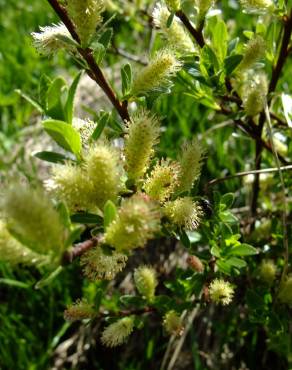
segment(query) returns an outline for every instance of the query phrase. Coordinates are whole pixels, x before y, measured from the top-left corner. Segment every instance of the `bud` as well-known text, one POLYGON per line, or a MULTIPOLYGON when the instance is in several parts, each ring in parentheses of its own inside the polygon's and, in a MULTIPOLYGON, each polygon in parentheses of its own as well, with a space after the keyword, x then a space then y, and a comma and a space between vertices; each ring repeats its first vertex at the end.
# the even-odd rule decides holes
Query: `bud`
POLYGON ((154 57, 150 61, 148 65, 139 71, 136 75, 133 82, 132 93, 134 95, 144 94, 150 91, 154 91, 166 86, 170 85, 170 79, 181 69, 182 65, 180 61, 176 57, 173 51, 169 49, 164 49, 157 52, 154 57))
POLYGON ((182 198, 179 198, 173 201, 167 202, 164 207, 164 211, 167 217, 176 225, 184 228, 188 230, 195 230, 199 225, 200 220, 203 213, 201 208, 198 203, 193 201, 191 197, 186 197, 182 198))
POLYGON ((58 23, 60 24, 50 26, 40 27, 40 32, 34 32, 31 34, 34 40, 34 45, 37 50, 42 54, 49 55, 53 54, 60 49, 68 48, 68 43, 62 40, 62 38, 67 38, 73 40, 69 32, 63 23, 58 23))
POLYGON ((287 276, 286 280, 281 284, 278 299, 283 303, 285 303, 289 305, 292 305, 292 275, 288 276, 287 276))
POLYGON ((12 265, 23 264, 28 265, 32 265, 39 264, 47 262, 47 257, 34 252, 25 246, 23 245, 10 234, 4 222, 0 220, 0 259, 1 261, 10 263, 12 265))
POLYGON ((124 343, 132 332, 134 327, 134 318, 135 317, 131 316, 130 317, 126 317, 121 319, 110 325, 103 331, 102 335, 101 340, 103 344, 104 345, 108 347, 113 347, 118 346, 124 343))
POLYGON ((68 306, 64 313, 64 317, 66 321, 72 322, 85 319, 92 319, 96 314, 95 309, 94 311, 93 305, 89 304, 86 300, 82 299, 83 300, 78 300, 74 303, 68 306))
POLYGON ((241 5, 247 12, 252 13, 261 13, 272 12, 276 9, 272 0, 240 0, 241 5))
POLYGON ((101 14, 104 9, 104 4, 103 0, 67 0, 67 7, 68 13, 76 28, 76 31, 81 41, 81 45, 86 47, 90 42, 93 35, 95 34, 97 26, 102 22, 102 18, 101 14))
POLYGON ((232 301, 234 293, 234 290, 230 283, 225 281, 221 279, 216 279, 211 282, 209 289, 210 298, 217 304, 227 305, 232 301))
POLYGON ((80 263, 83 267, 83 272, 86 277, 91 281, 104 280, 113 280, 117 273, 118 273, 124 269, 128 258, 125 254, 114 251, 110 254, 105 254, 101 247, 94 247, 81 256, 80 263))
POLYGON ((273 261, 271 260, 263 260, 260 266, 260 268, 259 272, 261 280, 262 280, 269 285, 272 285, 274 280, 275 280, 276 274, 276 267, 273 261))
POLYGON ((193 269, 198 272, 201 273, 204 271, 204 266, 200 259, 194 255, 190 255, 189 257, 188 255, 187 261, 188 265, 193 269))
POLYGON ((195 181, 200 177, 202 166, 202 162, 204 158, 205 152, 201 144, 195 139, 192 142, 184 143, 179 161, 180 165, 179 183, 178 190, 180 192, 190 191, 195 181))
POLYGON ((181 1, 179 0, 165 0, 165 2, 168 8, 171 12, 176 12, 180 10, 181 8, 181 1))
POLYGON ((264 39, 260 36, 256 35, 255 38, 251 39, 247 44, 244 53, 243 58, 238 68, 241 71, 248 69, 255 63, 260 59, 264 57, 265 53, 266 47, 264 39))
POLYGON ((194 52, 194 45, 191 39, 185 30, 183 26, 177 17, 174 17, 170 26, 170 27, 166 26, 171 13, 168 11, 167 7, 161 4, 157 4, 153 12, 153 22, 156 27, 159 28, 162 35, 167 41, 170 47, 182 53, 194 52))
POLYGON ((130 198, 123 200, 121 207, 119 210, 115 220, 107 227, 104 239, 106 243, 114 247, 119 251, 128 251, 140 247, 144 247, 148 240, 153 238, 160 229, 160 215, 158 207, 148 198, 140 194, 136 194, 130 198))
POLYGON ((242 97, 244 109, 248 116, 254 116, 260 113, 264 108, 268 91, 268 86, 267 79, 265 74, 259 74, 252 80, 247 80, 244 84, 244 92, 242 97))
POLYGON ((63 243, 64 231, 58 212, 55 210, 51 201, 41 189, 33 189, 21 184, 13 184, 5 193, 2 203, 2 207, 3 213, 6 218, 8 226, 23 243, 36 253, 45 254, 60 254, 64 247, 63 243))
POLYGON ((156 277, 156 273, 154 269, 150 267, 144 266, 135 269, 134 274, 134 279, 136 287, 140 294, 145 297, 148 301, 152 301, 154 297, 155 293, 155 290, 158 283, 156 277))
POLYGON ((92 203, 101 209, 102 209, 107 200, 116 201, 120 186, 120 177, 121 173, 118 152, 112 147, 105 143, 99 143, 89 149, 84 159, 85 163, 85 168, 86 174, 93 187, 93 191, 90 195, 92 199, 92 203))
POLYGON ((153 199, 158 201, 163 202, 171 196, 174 192, 179 183, 178 180, 180 168, 176 162, 172 162, 172 163, 167 160, 163 160, 155 166, 150 175, 146 180, 144 185, 144 189, 147 195, 148 195, 153 199))
POLYGON ((172 311, 169 311, 165 314, 163 322, 163 326, 167 333, 171 335, 180 336, 182 335, 184 328, 182 324, 181 319, 178 315, 174 310, 170 310, 172 311))
POLYGON ((132 118, 127 127, 127 135, 125 141, 125 150, 126 168, 129 178, 133 180, 137 180, 144 175, 149 165, 150 160, 153 154, 153 146, 158 142, 159 132, 159 121, 156 117, 145 110, 144 110, 132 118))

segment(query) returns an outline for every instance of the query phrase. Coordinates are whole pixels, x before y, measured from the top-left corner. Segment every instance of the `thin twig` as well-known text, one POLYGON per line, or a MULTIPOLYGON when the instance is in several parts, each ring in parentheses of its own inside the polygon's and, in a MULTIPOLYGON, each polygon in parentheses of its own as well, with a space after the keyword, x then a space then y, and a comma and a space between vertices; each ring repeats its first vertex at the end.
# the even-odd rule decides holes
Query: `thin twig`
MULTIPOLYGON (((89 68, 87 71, 88 75, 98 84, 105 93, 120 116, 124 121, 129 121, 129 114, 126 105, 120 102, 118 98, 104 76, 100 68, 97 64, 94 58, 92 49, 88 48, 84 49, 80 47, 78 50, 79 53, 87 63, 89 68)), ((56 0, 47 0, 65 25, 74 40, 80 44, 80 39, 75 29, 74 25, 69 17, 65 8, 56 0)))
POLYGON ((94 237, 92 238, 87 240, 83 242, 76 244, 70 249, 65 251, 62 258, 62 265, 66 265, 72 263, 74 259, 75 259, 99 244, 101 240, 101 237, 94 237))
POLYGON ((292 170, 292 165, 287 165, 289 166, 283 166, 279 168, 269 168, 257 170, 253 170, 236 173, 236 174, 223 177, 211 180, 206 184, 206 188, 208 188, 217 184, 218 183, 223 182, 228 180, 242 177, 250 175, 260 174, 278 172, 280 168, 281 171, 290 170, 292 170))
POLYGON ((282 216, 283 235, 284 255, 284 266, 281 278, 281 282, 283 282, 286 276, 288 268, 289 258, 289 248, 288 239, 287 220, 288 208, 286 196, 286 190, 282 170, 275 146, 274 144, 272 128, 268 105, 266 103, 265 111, 267 122, 268 131, 270 138, 271 144, 274 154, 274 156, 281 184, 282 192, 283 209, 282 216))
POLYGON ((185 13, 181 10, 180 10, 176 12, 176 15, 181 21, 185 26, 197 43, 200 47, 201 48, 203 48, 205 44, 204 38, 203 37, 202 30, 198 31, 192 24, 189 20, 185 13))

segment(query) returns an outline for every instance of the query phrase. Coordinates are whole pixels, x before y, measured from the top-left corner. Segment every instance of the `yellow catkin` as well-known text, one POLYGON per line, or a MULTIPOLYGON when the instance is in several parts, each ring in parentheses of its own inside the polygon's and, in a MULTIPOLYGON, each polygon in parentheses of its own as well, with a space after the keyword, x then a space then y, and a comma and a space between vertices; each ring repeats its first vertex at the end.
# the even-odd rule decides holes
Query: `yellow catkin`
POLYGON ((78 35, 81 41, 81 46, 87 46, 89 43, 96 30, 97 25, 102 22, 102 18, 101 14, 104 9, 104 4, 103 0, 67 0, 67 7, 68 13, 75 26, 78 35))
POLYGON ((151 198, 160 202, 164 202, 171 197, 179 183, 179 178, 180 166, 175 162, 171 162, 167 160, 163 160, 155 166, 150 175, 145 182, 144 187, 145 193, 151 197, 151 198))
POLYGON ((179 182, 178 191, 183 192, 190 191, 192 187, 195 182, 200 176, 205 152, 202 146, 198 141, 199 140, 194 139, 193 141, 184 143, 181 154, 179 160, 180 167, 179 182))
POLYGON ((266 98, 268 91, 268 85, 266 75, 262 73, 260 73, 253 78, 249 77, 248 76, 243 86, 243 92, 242 96, 243 106, 245 111, 248 116, 255 116, 261 112, 264 108, 266 102, 266 98))
POLYGON ((211 283, 209 287, 209 291, 210 297, 216 304, 228 305, 232 301, 234 293, 234 290, 230 283, 221 279, 216 279, 211 282, 211 283))
POLYGON ((165 315, 163 321, 163 326, 166 332, 170 335, 180 336, 183 332, 184 328, 180 317, 174 310, 169 310, 165 315))
POLYGON ((115 347, 120 345, 124 343, 132 332, 134 327, 134 318, 135 317, 131 316, 129 317, 125 317, 117 321, 105 328, 105 329, 102 334, 101 340, 104 345, 108 347, 115 347))
POLYGON ((2 205, 2 210, 9 226, 19 237, 25 245, 35 252, 42 254, 58 254, 62 252, 63 248, 64 229, 58 213, 55 209, 51 201, 43 191, 42 189, 34 189, 22 184, 13 184, 5 193, 2 205))
POLYGON ((161 4, 157 4, 153 12, 153 22, 155 26, 159 29, 162 36, 168 43, 170 47, 182 53, 194 52, 194 44, 181 23, 177 17, 174 17, 172 22, 170 26, 167 26, 167 22, 171 13, 169 11, 166 6, 161 4))
POLYGON ((159 120, 149 112, 145 110, 143 110, 131 119, 127 126, 127 134, 125 140, 125 149, 124 149, 126 165, 126 169, 129 179, 136 181, 143 176, 148 168, 150 160, 154 152, 153 147, 158 142, 159 132, 159 120))
POLYGON ((35 48, 42 54, 46 55, 50 55, 61 49, 65 48, 71 50, 67 43, 62 40, 62 36, 72 40, 71 36, 64 24, 60 23, 58 25, 54 24, 51 26, 40 27, 40 32, 34 32, 31 34, 33 38, 35 48))
POLYGON ((85 276, 91 281, 104 280, 113 280, 117 273, 123 270, 126 264, 128 258, 125 254, 114 251, 110 254, 105 254, 101 247, 96 247, 91 249, 87 252, 82 255, 80 262, 83 267, 83 271, 85 276))
POLYGON ((96 314, 93 305, 90 304, 84 299, 80 300, 78 300, 74 303, 68 306, 64 313, 64 317, 66 321, 72 322, 85 319, 92 319, 96 314))
POLYGON ((167 202, 164 207, 164 213, 169 219, 172 223, 187 230, 194 230, 198 228, 203 213, 201 208, 198 203, 193 201, 191 197, 182 197, 184 198, 179 198, 173 201, 167 202))
POLYGON ((146 266, 140 266, 139 268, 135 269, 134 273, 134 277, 135 285, 140 294, 145 297, 148 301, 152 301, 154 297, 155 293, 155 290, 158 283, 156 277, 156 273, 154 269, 150 267, 146 266))
POLYGON ((171 78, 181 69, 182 65, 175 55, 174 51, 168 49, 164 49, 157 52, 154 57, 150 60, 149 64, 138 72, 134 79, 132 89, 132 94, 135 95, 144 94, 154 90, 154 91, 162 87, 169 85, 171 78))
POLYGON ((152 202, 149 198, 144 195, 137 194, 123 201, 121 206, 115 219, 107 228, 104 237, 105 242, 119 251, 128 251, 140 247, 144 247, 147 241, 153 238, 160 229, 160 214, 156 204, 152 202))
POLYGON ((241 72, 248 69, 253 66, 254 62, 255 63, 259 60, 264 57, 266 48, 266 45, 264 40, 261 36, 257 35, 253 38, 253 39, 249 40, 245 48, 242 61, 241 62, 238 67, 238 70, 241 72))

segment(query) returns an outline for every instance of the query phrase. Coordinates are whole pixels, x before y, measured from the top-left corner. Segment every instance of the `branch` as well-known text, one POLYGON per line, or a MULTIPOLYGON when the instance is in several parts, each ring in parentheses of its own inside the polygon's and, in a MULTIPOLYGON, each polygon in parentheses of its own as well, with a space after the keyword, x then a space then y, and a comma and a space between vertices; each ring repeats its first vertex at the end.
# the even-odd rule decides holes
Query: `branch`
POLYGON ((203 39, 202 28, 200 31, 196 30, 189 20, 185 13, 181 10, 180 10, 176 12, 176 15, 182 22, 193 37, 197 43, 200 47, 201 48, 203 48, 205 44, 204 37, 203 39))
MULTIPOLYGON (((121 103, 117 97, 115 93, 107 81, 102 72, 100 68, 95 61, 92 53, 92 49, 89 48, 83 49, 81 47, 77 49, 79 53, 84 59, 87 63, 89 68, 87 71, 88 75, 96 82, 105 93, 120 116, 124 121, 129 121, 129 114, 126 105, 121 103)), ((74 40, 80 44, 80 39, 77 33, 76 33, 74 25, 68 15, 66 10, 63 6, 59 4, 58 0, 47 0, 58 15, 67 28, 71 35, 74 40)))
POLYGON ((76 244, 70 249, 65 251, 62 258, 62 265, 67 265, 73 262, 73 260, 80 256, 92 248, 99 244, 101 240, 101 236, 97 237, 94 237, 90 239, 80 243, 76 244))

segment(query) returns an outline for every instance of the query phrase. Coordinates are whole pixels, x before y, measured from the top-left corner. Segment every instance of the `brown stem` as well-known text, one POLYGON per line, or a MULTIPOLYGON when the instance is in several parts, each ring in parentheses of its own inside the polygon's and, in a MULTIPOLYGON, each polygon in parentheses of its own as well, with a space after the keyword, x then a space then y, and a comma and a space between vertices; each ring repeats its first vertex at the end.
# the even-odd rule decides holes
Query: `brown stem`
POLYGON ((65 251, 62 258, 62 265, 66 265, 72 263, 74 259, 80 256, 86 252, 100 243, 101 237, 94 237, 90 239, 80 243, 74 245, 74 247, 69 250, 65 251))
MULTIPOLYGON (((129 121, 129 114, 127 108, 121 103, 113 90, 107 81, 102 72, 100 68, 95 61, 91 49, 89 48, 84 49, 80 47, 78 50, 79 53, 84 59, 87 63, 89 68, 87 71, 88 75, 96 82, 105 93, 120 116, 124 121, 129 121)), ((80 39, 75 29, 74 25, 68 15, 66 10, 63 6, 59 4, 58 0, 47 0, 58 15, 67 28, 71 35, 74 40, 80 44, 80 39)))
POLYGON ((201 48, 203 48, 205 44, 204 37, 203 39, 202 29, 199 31, 192 25, 185 13, 181 10, 180 10, 176 12, 176 16, 180 19, 190 33, 201 48))

